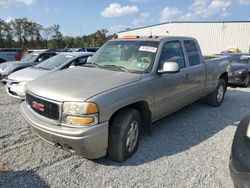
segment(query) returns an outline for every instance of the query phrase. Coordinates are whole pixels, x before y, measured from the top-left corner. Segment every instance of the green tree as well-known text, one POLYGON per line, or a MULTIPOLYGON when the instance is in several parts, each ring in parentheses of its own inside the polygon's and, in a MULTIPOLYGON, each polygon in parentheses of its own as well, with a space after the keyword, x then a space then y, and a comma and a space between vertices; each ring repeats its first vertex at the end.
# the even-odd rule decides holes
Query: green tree
POLYGON ((63 35, 60 31, 60 25, 56 24, 52 26, 52 32, 53 30, 52 39, 53 48, 60 48, 64 47, 62 45, 63 35))
POLYGON ((48 27, 44 27, 40 24, 36 22, 31 21, 26 18, 18 18, 6 23, 4 20, 0 19, 0 47, 13 47, 36 48, 56 48, 87 47, 99 47, 103 45, 106 41, 118 36, 116 34, 108 35, 108 30, 104 29, 97 30, 97 31, 91 34, 87 35, 73 37, 69 36, 64 36, 60 30, 60 25, 56 24, 52 26, 48 27))

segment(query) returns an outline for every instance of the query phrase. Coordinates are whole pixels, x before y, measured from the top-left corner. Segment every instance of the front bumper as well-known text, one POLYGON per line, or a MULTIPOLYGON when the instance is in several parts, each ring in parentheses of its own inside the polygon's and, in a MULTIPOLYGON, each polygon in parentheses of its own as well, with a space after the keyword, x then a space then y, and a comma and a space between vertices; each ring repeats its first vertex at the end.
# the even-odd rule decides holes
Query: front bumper
POLYGON ((25 85, 21 85, 18 83, 8 84, 8 82, 7 80, 6 89, 7 93, 11 96, 15 98, 18 98, 24 100, 25 98, 25 94, 26 88, 25 90, 25 85))
POLYGON ((7 81, 8 75, 2 74, 0 72, 0 78, 1 82, 5 84, 6 82, 7 84, 7 81))
POLYGON ((23 116, 28 123, 28 126, 37 134, 43 139, 54 145, 61 147, 71 152, 84 156, 85 158, 94 159, 99 158, 105 156, 107 152, 108 142, 108 122, 101 123, 93 126, 88 126, 80 128, 74 128, 66 127, 58 125, 53 125, 45 122, 39 119, 35 116, 31 110, 24 101, 21 105, 21 111, 23 116))
POLYGON ((244 82, 248 73, 249 72, 243 72, 240 74, 235 74, 230 77, 228 82, 229 84, 240 85, 244 84, 244 82))

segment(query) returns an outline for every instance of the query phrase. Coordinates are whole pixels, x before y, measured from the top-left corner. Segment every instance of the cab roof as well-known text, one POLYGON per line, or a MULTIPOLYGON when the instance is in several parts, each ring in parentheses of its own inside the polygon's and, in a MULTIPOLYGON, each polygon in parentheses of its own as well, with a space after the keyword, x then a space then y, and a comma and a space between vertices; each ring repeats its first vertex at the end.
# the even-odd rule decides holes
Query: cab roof
POLYGON ((132 35, 134 36, 125 36, 118 38, 110 40, 113 41, 156 41, 161 42, 163 40, 195 40, 195 39, 191 37, 177 36, 136 36, 132 35))

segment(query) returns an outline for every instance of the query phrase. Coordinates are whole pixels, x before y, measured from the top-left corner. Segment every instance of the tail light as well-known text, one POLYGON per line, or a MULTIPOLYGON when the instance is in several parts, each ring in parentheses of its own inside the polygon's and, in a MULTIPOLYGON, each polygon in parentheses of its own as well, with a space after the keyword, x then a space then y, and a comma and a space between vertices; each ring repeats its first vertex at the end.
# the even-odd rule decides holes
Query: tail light
POLYGON ((16 54, 18 55, 15 55, 15 59, 16 61, 20 61, 21 59, 20 55, 16 54))

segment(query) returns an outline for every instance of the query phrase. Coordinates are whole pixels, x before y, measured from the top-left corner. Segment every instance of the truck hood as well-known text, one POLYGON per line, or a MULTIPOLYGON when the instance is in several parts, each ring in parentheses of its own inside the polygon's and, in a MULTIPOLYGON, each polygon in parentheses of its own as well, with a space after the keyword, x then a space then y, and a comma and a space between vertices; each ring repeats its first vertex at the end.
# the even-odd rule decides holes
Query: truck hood
POLYGON ((131 83, 137 81, 141 79, 141 74, 137 74, 131 73, 114 71, 96 68, 76 67, 77 68, 63 70, 38 79, 30 82, 26 85, 27 91, 42 97, 61 102, 68 101, 84 101, 91 97, 111 89, 131 83))
POLYGON ((23 81, 31 81, 51 72, 51 71, 41 69, 37 69, 32 67, 24 69, 23 69, 13 73, 8 76, 8 79, 20 82, 23 81))

